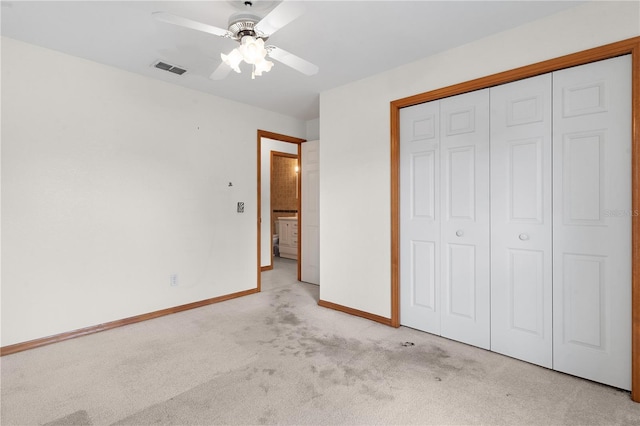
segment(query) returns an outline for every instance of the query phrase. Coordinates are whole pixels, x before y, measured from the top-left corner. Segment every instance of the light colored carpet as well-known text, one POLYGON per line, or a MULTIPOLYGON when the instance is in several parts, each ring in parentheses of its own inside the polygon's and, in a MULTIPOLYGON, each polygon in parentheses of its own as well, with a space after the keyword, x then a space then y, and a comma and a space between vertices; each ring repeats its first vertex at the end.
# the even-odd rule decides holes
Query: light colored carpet
POLYGON ((632 403, 628 393, 407 328, 396 329, 316 306, 319 287, 295 281, 295 262, 277 258, 275 270, 263 274, 263 292, 241 298, 12 355, 1 358, 1 425, 48 425, 253 424, 493 424, 508 425, 558 424, 640 425, 640 404, 632 403))

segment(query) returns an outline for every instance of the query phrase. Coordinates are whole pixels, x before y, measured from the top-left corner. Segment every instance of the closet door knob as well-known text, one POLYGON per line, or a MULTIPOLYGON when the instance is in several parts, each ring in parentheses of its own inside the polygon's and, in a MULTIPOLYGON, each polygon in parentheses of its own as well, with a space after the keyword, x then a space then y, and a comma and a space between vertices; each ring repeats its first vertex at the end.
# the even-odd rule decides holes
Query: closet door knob
POLYGON ((460 237, 464 235, 464 234, 463 230, 457 230, 455 234, 456 234, 456 236, 460 237))
POLYGON ((519 239, 523 241, 525 241, 529 239, 529 236, 527 234, 523 233, 519 235, 519 239))

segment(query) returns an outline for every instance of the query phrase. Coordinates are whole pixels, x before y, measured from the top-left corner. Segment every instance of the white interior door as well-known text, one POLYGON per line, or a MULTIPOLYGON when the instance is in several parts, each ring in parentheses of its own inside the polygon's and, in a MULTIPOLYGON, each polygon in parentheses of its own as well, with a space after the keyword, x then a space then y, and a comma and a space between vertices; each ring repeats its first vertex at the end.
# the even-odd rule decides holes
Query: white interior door
POLYGON ((551 146, 551 74, 548 74, 491 88, 491 350, 549 368, 552 367, 552 289, 551 146))
POLYGON ((553 74, 554 109, 553 169, 554 175, 554 233, 553 240, 554 262, 553 280, 554 290, 554 369, 628 390, 631 376, 631 218, 631 104, 631 56, 620 57, 560 71, 553 74))
POLYGON ((490 288, 489 271, 490 257, 489 234, 489 89, 485 89, 440 100, 441 202, 441 315, 441 336, 488 349, 490 345, 490 288))
POLYGON ((305 282, 316 284, 320 284, 319 267, 320 258, 319 253, 319 177, 320 170, 319 165, 319 141, 309 141, 302 144, 301 149, 302 162, 301 167, 301 211, 302 231, 301 260, 301 280, 305 282))
POLYGON ((402 109, 400 113, 400 217, 400 296, 401 300, 400 321, 403 325, 436 334, 440 334, 439 284, 440 280, 440 188, 439 109, 439 100, 402 109))

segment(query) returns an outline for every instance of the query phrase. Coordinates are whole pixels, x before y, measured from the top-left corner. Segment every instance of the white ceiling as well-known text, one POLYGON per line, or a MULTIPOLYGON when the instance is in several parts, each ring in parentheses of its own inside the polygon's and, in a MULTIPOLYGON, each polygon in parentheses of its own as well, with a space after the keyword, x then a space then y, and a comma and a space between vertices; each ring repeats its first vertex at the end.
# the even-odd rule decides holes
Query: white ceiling
MULTIPOLYGON (((308 77, 277 62, 270 72, 252 81, 247 64, 241 74, 231 73, 223 81, 212 81, 208 77, 219 64, 221 52, 227 53, 236 46, 235 41, 157 21, 150 15, 156 11, 164 11, 226 29, 229 16, 245 7, 242 1, 73 1, 68 2, 2 1, 2 35, 161 80, 306 120, 317 118, 319 114, 319 94, 324 91, 541 18, 579 4, 572 1, 303 1, 306 13, 271 36, 268 43, 276 45, 319 66, 318 74, 308 77), (151 67, 158 59, 188 69, 187 73, 180 76, 151 67)), ((253 12, 263 16, 277 5, 275 1, 254 0, 253 12)))

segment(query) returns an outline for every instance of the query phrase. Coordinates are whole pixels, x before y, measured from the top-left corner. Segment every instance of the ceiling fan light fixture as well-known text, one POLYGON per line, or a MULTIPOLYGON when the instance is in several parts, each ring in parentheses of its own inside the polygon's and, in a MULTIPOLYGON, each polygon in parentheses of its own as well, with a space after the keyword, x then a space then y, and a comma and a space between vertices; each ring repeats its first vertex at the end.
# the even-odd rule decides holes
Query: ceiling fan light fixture
POLYGON ((243 60, 243 56, 237 48, 231 51, 228 55, 221 53, 221 58, 223 62, 236 72, 239 73, 241 72, 239 65, 243 60))
MULTIPOLYGON (((267 56, 306 75, 311 76, 318 72, 317 66, 293 54, 275 46, 265 46, 265 42, 277 31, 302 15, 304 8, 299 2, 289 1, 260 1, 260 10, 272 9, 264 16, 260 16, 249 11, 253 5, 253 0, 245 0, 244 4, 245 8, 242 12, 232 14, 228 21, 228 28, 224 29, 165 12, 155 12, 151 15, 159 21, 211 34, 239 42, 239 46, 228 54, 220 54, 222 62, 209 77, 213 80, 222 80, 232 68, 236 73, 241 73, 240 64, 244 61, 252 66, 252 77, 259 76, 264 72, 269 72, 274 64, 266 59, 267 56), (276 3, 275 8, 270 5, 276 3)), ((230 2, 236 4, 243 4, 240 2, 230 2)))
POLYGON ((243 37, 241 42, 241 46, 238 48, 244 59, 244 61, 250 64, 256 64, 258 61, 263 60, 267 53, 267 52, 264 46, 264 40, 260 38, 256 38, 248 35, 243 37))
POLYGON ((274 65, 272 61, 269 61, 264 58, 262 58, 262 59, 256 62, 255 65, 254 74, 257 76, 261 76, 263 72, 269 72, 273 66, 274 65))
POLYGON ((227 55, 221 53, 221 60, 237 73, 241 72, 239 65, 243 61, 249 64, 253 65, 252 76, 252 80, 256 76, 261 76, 263 72, 269 72, 273 66, 273 62, 269 61, 265 58, 268 53, 262 38, 246 35, 241 39, 241 44, 238 48, 234 49, 227 55))

